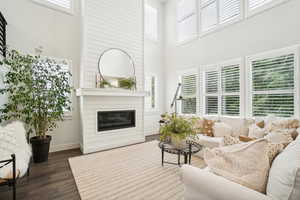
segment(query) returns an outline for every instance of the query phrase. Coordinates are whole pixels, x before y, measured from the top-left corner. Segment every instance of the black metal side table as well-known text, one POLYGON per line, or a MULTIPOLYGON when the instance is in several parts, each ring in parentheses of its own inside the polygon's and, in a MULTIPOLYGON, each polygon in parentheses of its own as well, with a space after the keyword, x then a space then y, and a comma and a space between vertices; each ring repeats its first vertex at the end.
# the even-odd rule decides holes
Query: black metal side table
POLYGON ((162 160, 162 166, 164 166, 164 163, 172 164, 176 165, 181 166, 182 162, 181 164, 180 158, 182 154, 184 158, 184 162, 183 164, 191 164, 191 156, 196 153, 200 151, 202 149, 202 145, 196 143, 190 140, 187 140, 185 145, 182 147, 178 148, 174 146, 169 142, 160 141, 158 145, 161 150, 162 160), (176 154, 178 158, 178 159, 177 163, 166 161, 164 159, 164 153, 166 152, 172 154, 176 154))

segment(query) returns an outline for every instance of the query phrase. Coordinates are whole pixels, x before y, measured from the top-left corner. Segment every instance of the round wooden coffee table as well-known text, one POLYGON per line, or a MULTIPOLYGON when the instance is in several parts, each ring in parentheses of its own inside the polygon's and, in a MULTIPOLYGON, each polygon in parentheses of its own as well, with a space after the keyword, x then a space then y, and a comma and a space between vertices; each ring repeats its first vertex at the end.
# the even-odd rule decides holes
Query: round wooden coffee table
POLYGON ((162 160, 162 166, 164 166, 164 163, 172 164, 176 165, 181 166, 180 158, 182 154, 184 157, 184 163, 182 164, 191 164, 191 156, 196 153, 200 151, 202 149, 202 145, 199 144, 190 140, 187 140, 185 145, 182 147, 178 148, 174 146, 169 142, 160 141, 158 145, 161 150, 162 160), (178 158, 178 159, 177 163, 166 161, 164 159, 164 153, 166 152, 172 154, 176 154, 178 158))

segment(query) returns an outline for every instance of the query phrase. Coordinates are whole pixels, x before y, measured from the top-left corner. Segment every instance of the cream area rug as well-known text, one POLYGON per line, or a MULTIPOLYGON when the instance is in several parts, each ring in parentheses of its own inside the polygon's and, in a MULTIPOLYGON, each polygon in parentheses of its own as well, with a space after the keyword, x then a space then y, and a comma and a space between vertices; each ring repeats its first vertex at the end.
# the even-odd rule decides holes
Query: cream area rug
MULTIPOLYGON (((158 141, 144 143, 135 145, 92 154, 72 158, 68 159, 74 176, 78 190, 82 200, 166 200, 183 199, 183 192, 184 188, 180 178, 180 167, 175 165, 165 164, 163 168, 161 165, 161 150, 158 146, 158 141)), ((192 165, 202 168, 205 166, 203 159, 192 157, 192 165)), ((165 160, 173 162, 177 162, 177 156, 165 152, 165 160)))

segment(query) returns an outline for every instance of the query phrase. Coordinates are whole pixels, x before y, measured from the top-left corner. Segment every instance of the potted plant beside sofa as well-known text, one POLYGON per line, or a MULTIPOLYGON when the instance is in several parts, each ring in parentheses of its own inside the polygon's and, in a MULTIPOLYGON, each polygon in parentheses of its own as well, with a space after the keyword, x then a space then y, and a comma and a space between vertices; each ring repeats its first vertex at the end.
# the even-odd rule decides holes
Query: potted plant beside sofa
POLYGON ((194 117, 188 118, 181 116, 179 116, 174 113, 172 114, 164 114, 163 117, 164 124, 160 127, 160 139, 163 141, 170 140, 170 141, 174 147, 180 148, 185 145, 186 145, 186 140, 187 138, 192 139, 196 138, 197 130, 196 126, 198 118, 194 117))
POLYGON ((0 110, 0 121, 15 120, 20 120, 24 122, 28 133, 34 133, 36 136, 29 138, 32 145, 33 157, 34 162, 42 162, 48 160, 48 156, 51 136, 47 134, 57 127, 57 122, 64 120, 64 113, 68 110, 70 110, 70 97, 71 89, 69 81, 71 75, 69 71, 63 70, 63 65, 67 64, 64 62, 59 62, 53 59, 47 58, 42 58, 39 56, 24 55, 15 50, 7 51, 7 56, 4 60, 0 62, 0 66, 6 69, 6 73, 4 79, 4 88, 0 89, 0 93, 7 95, 7 101, 0 110))

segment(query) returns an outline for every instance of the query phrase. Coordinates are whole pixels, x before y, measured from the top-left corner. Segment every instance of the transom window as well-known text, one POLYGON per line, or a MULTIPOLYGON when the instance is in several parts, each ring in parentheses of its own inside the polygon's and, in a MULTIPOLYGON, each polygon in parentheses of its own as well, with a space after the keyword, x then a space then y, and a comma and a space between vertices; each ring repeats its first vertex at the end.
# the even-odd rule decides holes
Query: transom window
POLYGON ((246 15, 249 16, 253 15, 260 12, 275 6, 284 2, 288 1, 290 0, 245 0, 246 2, 246 15))
POLYGON ((68 13, 69 14, 73 14, 74 12, 74 0, 31 0, 33 1, 40 4, 48 7, 53 9, 68 13))
POLYGON ((156 41, 158 40, 158 11, 156 8, 149 6, 151 5, 145 4, 145 14, 144 18, 145 22, 145 36, 148 40, 149 39, 156 41))

